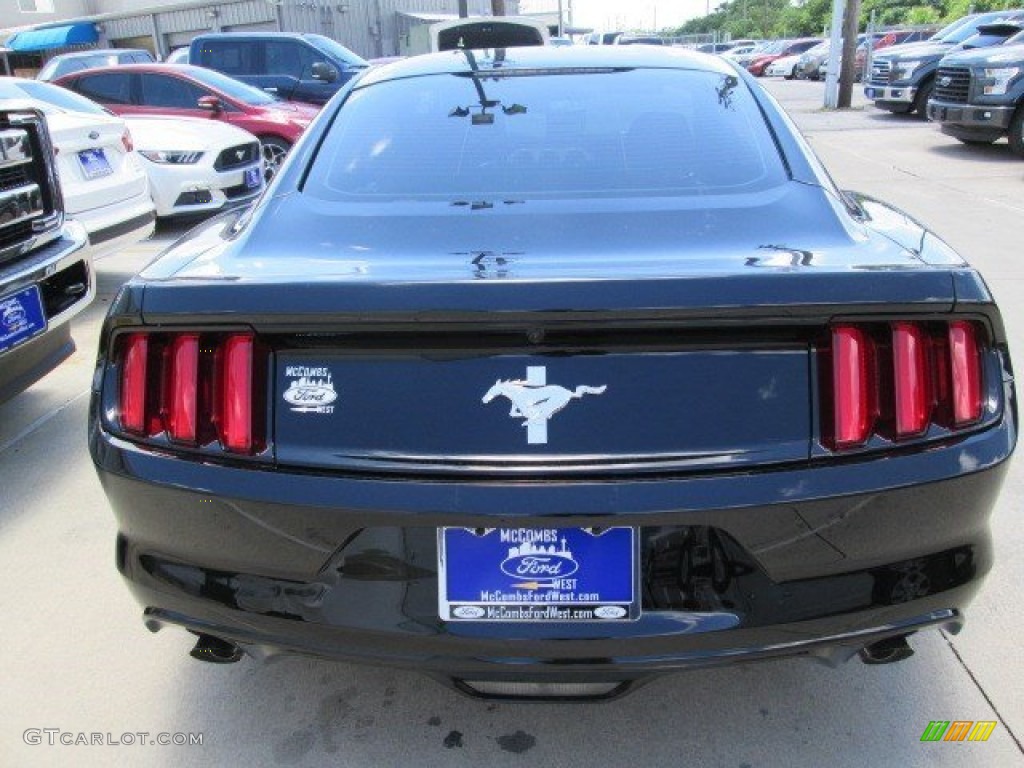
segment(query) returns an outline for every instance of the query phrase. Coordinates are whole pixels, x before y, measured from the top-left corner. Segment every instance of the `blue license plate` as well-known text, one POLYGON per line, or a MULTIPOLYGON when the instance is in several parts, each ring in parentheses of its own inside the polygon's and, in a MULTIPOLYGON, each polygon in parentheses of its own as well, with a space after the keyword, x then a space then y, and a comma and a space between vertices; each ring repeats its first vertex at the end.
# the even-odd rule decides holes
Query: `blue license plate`
POLYGON ((256 188, 260 186, 262 182, 262 173, 261 168, 255 167, 244 170, 244 182, 246 187, 250 189, 256 188))
POLYGON ((45 331, 47 324, 38 286, 32 286, 16 293, 0 298, 0 353, 10 349, 45 331))
POLYGON ((79 152, 78 157, 81 168, 86 179, 92 179, 112 174, 113 170, 110 165, 102 148, 94 148, 79 152))
POLYGON ((637 554, 634 529, 625 526, 598 530, 574 528, 509 528, 489 529, 441 528, 438 534, 439 616, 446 621, 556 622, 600 622, 633 620, 639 617, 637 554))

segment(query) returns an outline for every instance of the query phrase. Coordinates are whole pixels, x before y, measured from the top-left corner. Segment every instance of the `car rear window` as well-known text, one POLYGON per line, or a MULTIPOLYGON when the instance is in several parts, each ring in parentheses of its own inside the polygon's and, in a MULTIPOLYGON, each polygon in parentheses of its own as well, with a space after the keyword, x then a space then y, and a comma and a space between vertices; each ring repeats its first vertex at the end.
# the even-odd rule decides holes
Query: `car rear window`
POLYGON ((446 74, 381 82, 355 90, 347 99, 313 163, 303 190, 309 195, 333 200, 414 199, 472 199, 640 195, 688 195, 763 191, 788 179, 783 161, 752 94, 736 75, 677 69, 627 69, 565 73, 509 71, 500 75, 446 74))

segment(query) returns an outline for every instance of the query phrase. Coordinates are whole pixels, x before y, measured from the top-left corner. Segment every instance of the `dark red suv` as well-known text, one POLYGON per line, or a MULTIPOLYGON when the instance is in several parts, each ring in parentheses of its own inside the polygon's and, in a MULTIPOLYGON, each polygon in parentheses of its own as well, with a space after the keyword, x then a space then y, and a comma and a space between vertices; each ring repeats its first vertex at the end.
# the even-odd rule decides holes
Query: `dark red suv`
POLYGON ((58 78, 55 83, 96 101, 117 114, 204 117, 228 122, 257 136, 262 144, 268 176, 272 176, 291 147, 319 110, 309 105, 282 101, 271 95, 212 70, 187 65, 141 64, 89 69, 58 78))

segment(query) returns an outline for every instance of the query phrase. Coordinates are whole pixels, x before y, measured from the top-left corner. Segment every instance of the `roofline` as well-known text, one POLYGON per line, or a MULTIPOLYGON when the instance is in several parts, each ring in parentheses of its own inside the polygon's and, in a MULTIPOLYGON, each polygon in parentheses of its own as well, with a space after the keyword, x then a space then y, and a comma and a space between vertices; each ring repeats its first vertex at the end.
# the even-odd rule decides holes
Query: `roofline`
POLYGON ((475 71, 492 72, 504 72, 520 70, 601 69, 651 68, 697 70, 723 75, 735 75, 737 71, 730 63, 719 57, 672 46, 531 46, 526 47, 499 49, 455 50, 414 56, 369 70, 358 81, 356 87, 407 77, 444 74, 468 74, 475 71), (495 51, 504 51, 505 59, 495 60, 495 51))

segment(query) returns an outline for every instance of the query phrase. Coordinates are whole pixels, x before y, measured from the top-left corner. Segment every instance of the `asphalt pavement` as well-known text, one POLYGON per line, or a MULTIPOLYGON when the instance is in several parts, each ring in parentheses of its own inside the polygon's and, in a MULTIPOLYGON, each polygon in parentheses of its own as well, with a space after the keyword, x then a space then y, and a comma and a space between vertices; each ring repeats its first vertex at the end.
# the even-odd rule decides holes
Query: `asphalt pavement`
MULTIPOLYGON (((89 460, 85 439, 88 393, 102 317, 120 285, 185 229, 162 224, 153 240, 98 260, 99 297, 73 328, 79 351, 53 374, 0 408, 0 638, 0 766, 480 766, 797 766, 1024 766, 1024 656, 1021 652, 1024 531, 1019 518, 1024 492, 1024 463, 1015 461, 994 514, 997 562, 958 637, 931 631, 913 638, 915 657, 898 665, 870 667, 854 662, 834 670, 800 659, 683 673, 657 681, 620 700, 603 703, 491 703, 468 699, 413 673, 303 659, 215 666, 189 659, 190 637, 180 630, 150 634, 114 567, 114 521, 89 460), (921 734, 932 720, 997 721, 989 741, 981 743, 921 743, 921 734)), ((1024 356, 1024 267, 1019 249, 1024 240, 1024 161, 1013 156, 1004 141, 990 147, 968 147, 941 135, 933 125, 867 108, 858 95, 853 110, 827 113, 821 109, 822 83, 768 82, 841 186, 890 201, 928 225, 982 270, 1002 307, 1013 351, 1024 356)))

